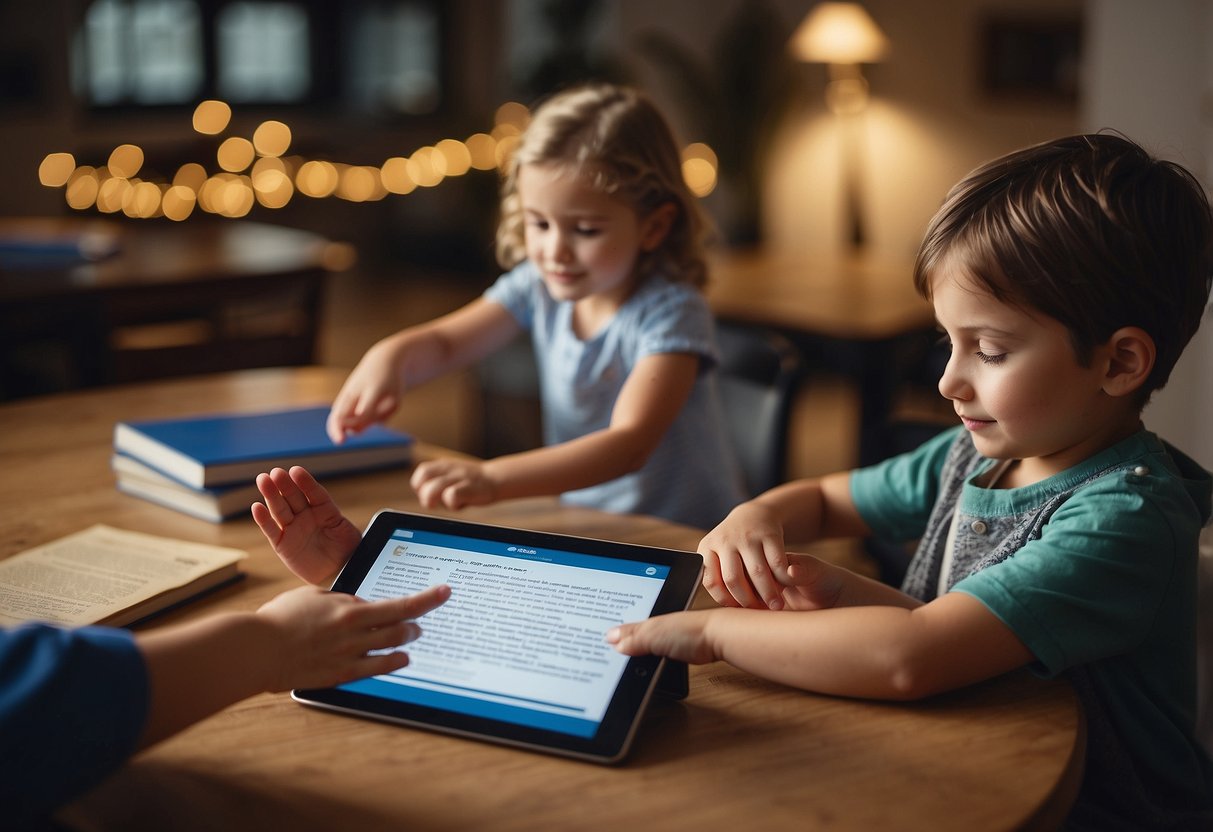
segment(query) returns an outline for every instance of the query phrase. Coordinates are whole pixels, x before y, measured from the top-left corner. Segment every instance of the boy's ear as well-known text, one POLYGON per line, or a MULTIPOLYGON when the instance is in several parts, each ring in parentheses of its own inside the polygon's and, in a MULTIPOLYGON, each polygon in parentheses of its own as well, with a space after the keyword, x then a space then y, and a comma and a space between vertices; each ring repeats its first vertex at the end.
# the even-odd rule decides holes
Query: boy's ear
POLYGON ((670 231, 678 215, 678 206, 673 202, 664 202, 642 219, 640 246, 644 252, 652 252, 660 246, 670 231))
POLYGON ((1108 368, 1103 387, 1105 393, 1111 396, 1124 396, 1133 393, 1143 385, 1153 368, 1156 356, 1156 347, 1152 337, 1141 328, 1130 326, 1116 330, 1109 339, 1106 345, 1108 360, 1108 368))

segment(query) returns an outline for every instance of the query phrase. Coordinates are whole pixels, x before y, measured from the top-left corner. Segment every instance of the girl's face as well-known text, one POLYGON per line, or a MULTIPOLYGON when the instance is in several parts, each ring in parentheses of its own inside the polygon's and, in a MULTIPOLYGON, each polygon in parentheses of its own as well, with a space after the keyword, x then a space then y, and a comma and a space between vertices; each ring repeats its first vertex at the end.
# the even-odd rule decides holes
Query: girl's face
POLYGON ((988 458, 1021 460, 1013 485, 1021 486, 1046 478, 1084 460, 1136 426, 1136 417, 1128 425, 1125 408, 1102 390, 1109 361, 1106 348, 1097 346, 1088 368, 1079 365, 1066 328, 1055 319, 998 301, 963 268, 946 261, 932 279, 932 297, 936 318, 951 345, 951 355, 938 387, 943 396, 952 402, 980 453, 988 458))
POLYGON ((527 258, 538 267, 550 294, 555 300, 576 301, 591 297, 606 301, 616 307, 628 297, 635 285, 635 263, 640 252, 654 250, 664 237, 666 228, 655 216, 643 220, 629 204, 592 188, 580 177, 555 164, 522 164, 517 176, 516 185, 524 217, 527 258))

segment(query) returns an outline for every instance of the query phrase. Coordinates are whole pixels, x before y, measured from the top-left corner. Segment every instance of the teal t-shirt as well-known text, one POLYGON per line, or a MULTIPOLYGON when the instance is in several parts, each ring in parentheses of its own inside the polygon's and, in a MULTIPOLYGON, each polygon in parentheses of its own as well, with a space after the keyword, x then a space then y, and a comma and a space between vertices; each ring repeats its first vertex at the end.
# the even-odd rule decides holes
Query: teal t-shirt
POLYGON ((994 462, 980 457, 961 427, 935 438, 916 451, 852 474, 851 492, 857 508, 877 536, 921 541, 902 588, 926 601, 935 596, 949 525, 957 518, 951 570, 944 585, 977 598, 1016 634, 1037 659, 1032 668, 1043 675, 1069 674, 1083 702, 1093 743, 1089 748, 1088 772, 1101 782, 1084 783, 1085 795, 1099 794, 1097 806, 1078 805, 1111 821, 1128 817, 1166 822, 1193 808, 1212 808, 1209 759, 1194 739, 1196 704, 1196 617, 1198 536, 1209 516, 1213 479, 1193 461, 1144 430, 1062 473, 1020 489, 986 489, 972 481, 994 462), (1121 809, 1117 800, 1136 805, 1121 809))

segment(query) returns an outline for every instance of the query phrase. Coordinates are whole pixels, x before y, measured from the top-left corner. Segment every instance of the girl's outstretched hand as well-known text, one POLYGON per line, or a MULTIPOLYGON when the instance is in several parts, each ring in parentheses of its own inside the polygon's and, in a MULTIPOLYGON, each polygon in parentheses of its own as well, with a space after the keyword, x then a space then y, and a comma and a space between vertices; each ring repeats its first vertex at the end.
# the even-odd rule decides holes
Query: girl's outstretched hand
POLYGON ((404 392, 404 385, 397 368, 399 357, 396 339, 388 338, 372 346, 366 353, 344 383, 330 410, 326 426, 327 433, 334 443, 341 444, 348 434, 361 432, 371 425, 389 417, 398 407, 404 392))
POLYGON ((342 514, 327 492, 306 469, 295 465, 289 471, 279 468, 258 475, 255 482, 264 500, 251 506, 253 518, 279 557, 297 576, 311 584, 329 587, 362 538, 360 530, 342 514))

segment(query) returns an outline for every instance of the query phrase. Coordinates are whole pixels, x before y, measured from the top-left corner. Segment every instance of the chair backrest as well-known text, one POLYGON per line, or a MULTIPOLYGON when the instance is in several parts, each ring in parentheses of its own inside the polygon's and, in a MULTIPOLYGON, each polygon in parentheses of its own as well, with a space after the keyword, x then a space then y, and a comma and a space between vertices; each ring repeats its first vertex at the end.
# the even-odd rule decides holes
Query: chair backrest
POLYGON ((717 325, 717 337, 720 350, 719 387, 727 429, 742 469, 749 496, 754 496, 784 482, 787 470, 789 426, 794 395, 799 385, 804 362, 798 349, 786 338, 773 330, 760 326, 721 321, 717 325))
POLYGON ((475 369, 481 400, 480 433, 474 453, 486 459, 541 447, 543 443, 538 371, 530 335, 523 332, 512 342, 480 362, 475 369))

